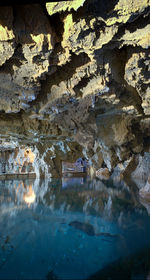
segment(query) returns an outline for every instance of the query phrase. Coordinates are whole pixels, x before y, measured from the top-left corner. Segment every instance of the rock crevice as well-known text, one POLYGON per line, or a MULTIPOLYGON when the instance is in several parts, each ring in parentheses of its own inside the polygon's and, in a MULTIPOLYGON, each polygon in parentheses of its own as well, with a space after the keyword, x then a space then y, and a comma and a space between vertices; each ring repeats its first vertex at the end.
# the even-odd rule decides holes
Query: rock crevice
MULTIPOLYGON (((149 26, 150 12, 150 0, 118 0, 114 1, 82 0, 75 0, 56 3, 22 5, 2 7, 0 13, 0 137, 11 141, 11 137, 19 138, 22 143, 34 144, 36 146, 40 139, 52 139, 64 141, 70 141, 81 147, 80 153, 85 155, 96 170, 105 165, 111 173, 117 165, 127 160, 132 156, 143 156, 144 151, 150 153, 150 145, 149 141, 150 133, 150 51, 150 30, 149 26)), ((60 166, 59 153, 55 153, 52 165, 60 166)), ((69 160, 71 155, 67 150, 60 158, 69 160)))

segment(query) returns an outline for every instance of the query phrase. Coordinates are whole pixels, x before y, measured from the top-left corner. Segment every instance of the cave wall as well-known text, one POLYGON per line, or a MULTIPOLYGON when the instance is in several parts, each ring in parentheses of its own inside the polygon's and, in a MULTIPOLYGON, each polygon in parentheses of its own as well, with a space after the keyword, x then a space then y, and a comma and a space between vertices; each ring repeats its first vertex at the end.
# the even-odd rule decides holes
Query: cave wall
MULTIPOLYGON (((119 164, 137 155, 143 156, 144 152, 150 152, 150 60, 150 0, 118 0, 114 1, 106 0, 75 0, 70 2, 66 1, 58 3, 19 5, 1 7, 0 12, 0 137, 6 141, 19 141, 20 145, 34 146, 41 145, 41 138, 44 151, 51 147, 51 141, 70 141, 70 149, 74 150, 74 144, 76 148, 73 156, 67 149, 62 155, 55 153, 55 168, 51 168, 51 174, 60 176, 60 160, 75 160, 81 155, 86 156, 96 169, 107 167, 111 172, 119 164)), ((53 166, 51 161, 48 166, 53 166)))

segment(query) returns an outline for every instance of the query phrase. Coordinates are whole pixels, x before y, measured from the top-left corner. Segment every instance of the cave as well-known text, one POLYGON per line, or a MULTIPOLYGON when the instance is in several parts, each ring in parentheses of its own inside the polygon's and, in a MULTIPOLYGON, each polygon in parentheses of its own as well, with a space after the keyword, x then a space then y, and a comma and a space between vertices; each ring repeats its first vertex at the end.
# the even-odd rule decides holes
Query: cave
POLYGON ((30 279, 73 280, 78 279, 149 279, 150 272, 149 258, 150 250, 150 97, 150 3, 146 0, 70 0, 66 1, 24 0, 19 3, 7 0, 0 2, 0 280, 30 279))

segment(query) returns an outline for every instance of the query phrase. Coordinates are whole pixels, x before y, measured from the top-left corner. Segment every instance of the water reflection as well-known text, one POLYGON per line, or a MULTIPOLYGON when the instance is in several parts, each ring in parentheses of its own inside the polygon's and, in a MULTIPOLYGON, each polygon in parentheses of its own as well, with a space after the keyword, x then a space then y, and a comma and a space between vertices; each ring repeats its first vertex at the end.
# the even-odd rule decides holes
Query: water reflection
POLYGON ((150 235, 150 219, 147 212, 145 204, 140 202, 134 194, 133 190, 123 182, 115 184, 110 181, 91 180, 80 178, 69 178, 58 180, 40 180, 6 181, 0 181, 0 279, 87 279, 93 275, 97 275, 91 277, 98 277, 105 267, 109 269, 111 264, 119 262, 121 258, 129 259, 133 256, 150 246, 149 233, 150 235))
POLYGON ((34 203, 36 197, 35 193, 32 188, 32 187, 31 183, 28 187, 27 191, 24 193, 24 197, 23 197, 25 202, 30 206, 30 204, 34 203))

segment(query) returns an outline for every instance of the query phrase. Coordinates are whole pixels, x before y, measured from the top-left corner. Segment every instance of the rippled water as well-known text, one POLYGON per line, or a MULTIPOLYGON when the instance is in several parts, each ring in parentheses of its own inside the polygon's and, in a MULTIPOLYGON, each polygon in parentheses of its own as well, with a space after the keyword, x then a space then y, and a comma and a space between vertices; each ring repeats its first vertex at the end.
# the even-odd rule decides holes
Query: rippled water
POLYGON ((138 193, 132 186, 127 186, 123 181, 116 185, 111 182, 102 182, 98 180, 91 181, 83 178, 74 178, 72 179, 48 180, 0 181, 0 279, 117 279, 150 279, 149 273, 150 247, 150 218, 147 211, 148 207, 148 202, 139 202, 138 193))

